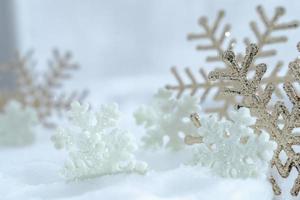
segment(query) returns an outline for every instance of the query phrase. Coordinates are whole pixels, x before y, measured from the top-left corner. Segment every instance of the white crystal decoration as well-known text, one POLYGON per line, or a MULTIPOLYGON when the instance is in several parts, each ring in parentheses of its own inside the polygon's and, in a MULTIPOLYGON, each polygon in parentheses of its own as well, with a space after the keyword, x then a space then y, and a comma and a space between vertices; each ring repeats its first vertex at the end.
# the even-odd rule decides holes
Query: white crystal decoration
POLYGON ((120 115, 117 104, 102 105, 98 111, 94 112, 89 110, 89 105, 82 105, 77 102, 73 102, 69 114, 70 121, 68 126, 63 128, 59 128, 55 135, 51 138, 57 149, 65 148, 68 153, 68 158, 63 168, 62 173, 67 180, 75 180, 96 177, 104 175, 135 172, 140 173, 145 173, 147 169, 147 164, 144 162, 136 160, 134 152, 137 148, 133 135, 126 131, 119 129, 117 125, 120 115))
POLYGON ((34 141, 35 133, 35 127, 38 121, 36 112, 32 108, 28 107, 23 107, 19 102, 12 100, 7 103, 4 107, 0 115, 0 146, 21 146, 30 144, 34 141))
POLYGON ((200 116, 201 126, 199 129, 199 136, 203 137, 203 143, 194 145, 194 158, 193 163, 196 164, 211 168, 214 173, 222 177, 233 178, 266 177, 269 169, 269 164, 273 154, 273 152, 276 148, 276 143, 270 140, 269 134, 263 132, 259 135, 255 134, 252 128, 248 127, 255 124, 255 118, 251 117, 249 109, 245 108, 239 108, 241 109, 229 112, 229 116, 231 120, 218 120, 217 116, 213 115, 207 116, 200 116))
POLYGON ((172 97, 172 92, 164 89, 160 89, 153 99, 149 106, 142 105, 134 114, 134 116, 138 125, 143 125, 146 133, 142 138, 145 147, 152 149, 165 148, 173 150, 179 150, 185 147, 183 136, 190 135, 197 132, 197 130, 190 121, 190 114, 194 112, 200 112, 199 99, 195 97, 188 95, 180 99, 176 99, 172 97))

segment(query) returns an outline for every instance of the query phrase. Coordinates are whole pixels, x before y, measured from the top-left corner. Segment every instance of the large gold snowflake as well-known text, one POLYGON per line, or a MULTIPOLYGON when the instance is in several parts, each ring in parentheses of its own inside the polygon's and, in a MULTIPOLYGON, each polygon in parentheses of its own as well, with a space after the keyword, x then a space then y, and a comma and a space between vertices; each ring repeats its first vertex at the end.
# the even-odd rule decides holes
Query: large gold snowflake
MULTIPOLYGON (((295 151, 295 147, 299 147, 300 143, 300 137, 299 133, 295 133, 295 129, 300 127, 300 96, 297 95, 295 88, 291 81, 285 81, 283 88, 290 101, 292 104, 292 110, 288 109, 284 102, 278 100, 270 109, 270 101, 276 87, 274 83, 268 83, 262 92, 260 89, 264 75, 267 69, 267 65, 263 63, 255 65, 255 75, 249 79, 249 70, 259 52, 258 44, 249 44, 246 50, 246 54, 240 64, 237 60, 237 57, 232 50, 225 51, 223 55, 223 59, 227 67, 225 70, 216 70, 209 73, 209 79, 213 81, 219 80, 227 82, 233 82, 236 84, 232 84, 224 89, 222 93, 233 96, 240 96, 244 97, 243 103, 237 104, 237 108, 242 107, 246 107, 250 109, 252 114, 257 117, 257 122, 255 127, 258 131, 263 129, 268 132, 273 140, 277 142, 278 146, 274 153, 272 160, 271 165, 276 168, 279 173, 283 178, 287 178, 294 167, 297 171, 298 175, 291 190, 292 196, 297 196, 300 190, 300 154, 295 151), (280 153, 286 153, 287 159, 285 163, 280 159, 280 153)), ((289 74, 298 82, 300 82, 300 59, 296 59, 289 64, 289 74)), ((273 185, 274 192, 278 195, 282 193, 273 175, 270 179, 273 185)))

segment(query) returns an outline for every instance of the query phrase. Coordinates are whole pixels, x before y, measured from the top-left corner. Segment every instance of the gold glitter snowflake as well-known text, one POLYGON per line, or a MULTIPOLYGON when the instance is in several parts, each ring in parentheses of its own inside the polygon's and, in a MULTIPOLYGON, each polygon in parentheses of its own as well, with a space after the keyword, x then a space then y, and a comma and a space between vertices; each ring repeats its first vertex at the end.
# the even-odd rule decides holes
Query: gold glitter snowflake
MULTIPOLYGON (((226 70, 216 70, 209 73, 209 79, 214 81, 219 80, 230 82, 236 82, 230 87, 226 87, 223 91, 226 95, 240 96, 244 97, 244 101, 236 106, 238 107, 246 107, 250 109, 252 114, 257 117, 256 129, 260 130, 264 129, 268 132, 273 140, 277 142, 278 146, 274 153, 272 160, 271 165, 276 168, 279 173, 283 178, 287 178, 294 167, 297 171, 298 175, 291 190, 292 196, 297 196, 300 190, 300 154, 296 152, 294 148, 300 146, 300 135, 293 132, 296 128, 300 127, 300 96, 298 96, 292 82, 290 81, 285 81, 283 88, 293 106, 291 110, 288 109, 284 102, 279 101, 271 108, 267 107, 275 90, 275 85, 272 83, 268 83, 265 87, 263 91, 260 91, 263 77, 267 69, 267 65, 263 63, 255 65, 255 75, 251 78, 248 77, 250 68, 259 52, 259 47, 255 44, 249 44, 246 50, 246 54, 241 63, 237 62, 237 57, 232 50, 225 51, 223 55, 223 59, 227 67, 226 70), (287 159, 284 164, 280 158, 280 153, 286 153, 287 159), (282 118, 283 122, 279 122, 282 118)), ((300 82, 300 60, 297 59, 289 64, 289 72, 297 82, 300 82)), ((271 177, 270 180, 273 185, 274 192, 278 195, 281 194, 281 190, 274 177, 271 177)))

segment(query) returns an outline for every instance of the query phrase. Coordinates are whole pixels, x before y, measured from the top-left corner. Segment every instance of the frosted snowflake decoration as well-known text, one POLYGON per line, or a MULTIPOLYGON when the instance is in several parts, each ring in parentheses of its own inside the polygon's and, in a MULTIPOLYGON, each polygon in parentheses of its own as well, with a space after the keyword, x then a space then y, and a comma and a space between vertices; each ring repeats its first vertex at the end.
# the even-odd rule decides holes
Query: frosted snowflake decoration
POLYGON ((23 107, 19 102, 11 100, 7 103, 4 108, 2 113, 0 115, 0 145, 5 146, 19 146, 31 144, 34 140, 35 132, 35 127, 38 121, 36 112, 32 108, 28 107, 23 107))
POLYGON ((249 109, 241 108, 240 109, 229 112, 229 116, 231 120, 218 120, 217 116, 213 115, 204 117, 200 117, 201 125, 198 132, 202 139, 202 143, 195 145, 194 164, 199 164, 211 168, 214 173, 223 177, 237 178, 260 177, 265 177, 269 169, 269 164, 277 145, 274 141, 270 141, 269 134, 263 132, 259 135, 254 134, 253 128, 248 127, 255 124, 255 118, 251 117, 249 109))
POLYGON ((145 136, 141 138, 146 148, 159 149, 157 148, 165 147, 172 150, 179 150, 186 146, 183 141, 184 136, 187 134, 197 133, 197 130, 190 121, 189 115, 196 110, 196 111, 200 111, 199 103, 199 99, 195 97, 188 95, 180 99, 176 99, 172 97, 172 92, 164 89, 160 89, 149 106, 142 105, 134 114, 134 116, 138 125, 143 125, 146 131, 145 136))
POLYGON ((94 112, 90 111, 88 105, 81 105, 77 102, 73 102, 69 114, 70 121, 69 126, 63 128, 59 128, 55 135, 52 137, 55 147, 59 149, 65 148, 69 156, 62 171, 67 180, 73 180, 90 178, 110 174, 138 172, 136 173, 145 173, 147 169, 147 164, 141 161, 137 161, 133 153, 137 147, 133 135, 126 131, 119 129, 117 125, 120 115, 117 104, 102 105, 98 111, 94 112))

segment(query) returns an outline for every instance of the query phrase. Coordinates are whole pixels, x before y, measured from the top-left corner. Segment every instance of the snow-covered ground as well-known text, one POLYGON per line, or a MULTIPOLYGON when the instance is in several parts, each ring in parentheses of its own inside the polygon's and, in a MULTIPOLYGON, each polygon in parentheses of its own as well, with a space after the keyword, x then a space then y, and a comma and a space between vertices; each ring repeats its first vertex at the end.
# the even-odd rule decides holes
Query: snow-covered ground
MULTIPOLYGON (((212 176, 207 170, 195 167, 183 166, 180 162, 189 157, 186 151, 176 155, 163 152, 158 153, 153 152, 147 153, 139 152, 139 157, 149 162, 151 170, 146 175, 128 174, 123 174, 111 176, 106 176, 88 180, 77 182, 68 183, 60 176, 59 171, 63 164, 64 154, 54 149, 52 143, 47 139, 47 135, 39 138, 36 144, 32 146, 16 149, 1 149, 0 154, 1 165, 0 166, 0 200, 18 200, 22 199, 27 200, 57 199, 66 200, 91 200, 95 199, 116 200, 120 199, 137 200, 160 200, 164 199, 173 200, 177 199, 198 200, 250 200, 254 199, 259 200, 272 200, 272 191, 269 183, 264 180, 237 180, 223 179, 212 176)), ((48 135, 50 132, 39 133, 48 135)))
MULTIPOLYGON (((174 153, 160 151, 158 152, 147 152, 141 149, 137 153, 137 157, 148 162, 150 170, 146 175, 128 174, 122 174, 111 176, 106 176, 78 182, 67 183, 59 172, 63 165, 66 153, 56 150, 50 140, 53 131, 46 130, 39 128, 37 132, 37 138, 34 145, 20 148, 0 148, 0 200, 35 200, 46 199, 91 200, 95 199, 116 200, 120 199, 137 200, 173 200, 177 199, 198 200, 272 200, 273 194, 269 182, 265 180, 235 180, 218 178, 210 174, 208 170, 203 168, 187 166, 183 164, 190 159, 191 154, 189 149, 180 152, 174 153)), ((91 81, 90 88, 91 94, 88 100, 95 107, 98 105, 112 101, 120 102, 120 109, 124 112, 122 125, 134 133, 138 139, 141 135, 141 128, 134 125, 132 113, 141 103, 146 103, 158 87, 163 85, 165 79, 156 77, 145 76, 141 77, 121 78, 114 80, 105 81, 106 84, 96 84, 96 81, 91 81), (136 82, 145 82, 137 86, 136 82)))

